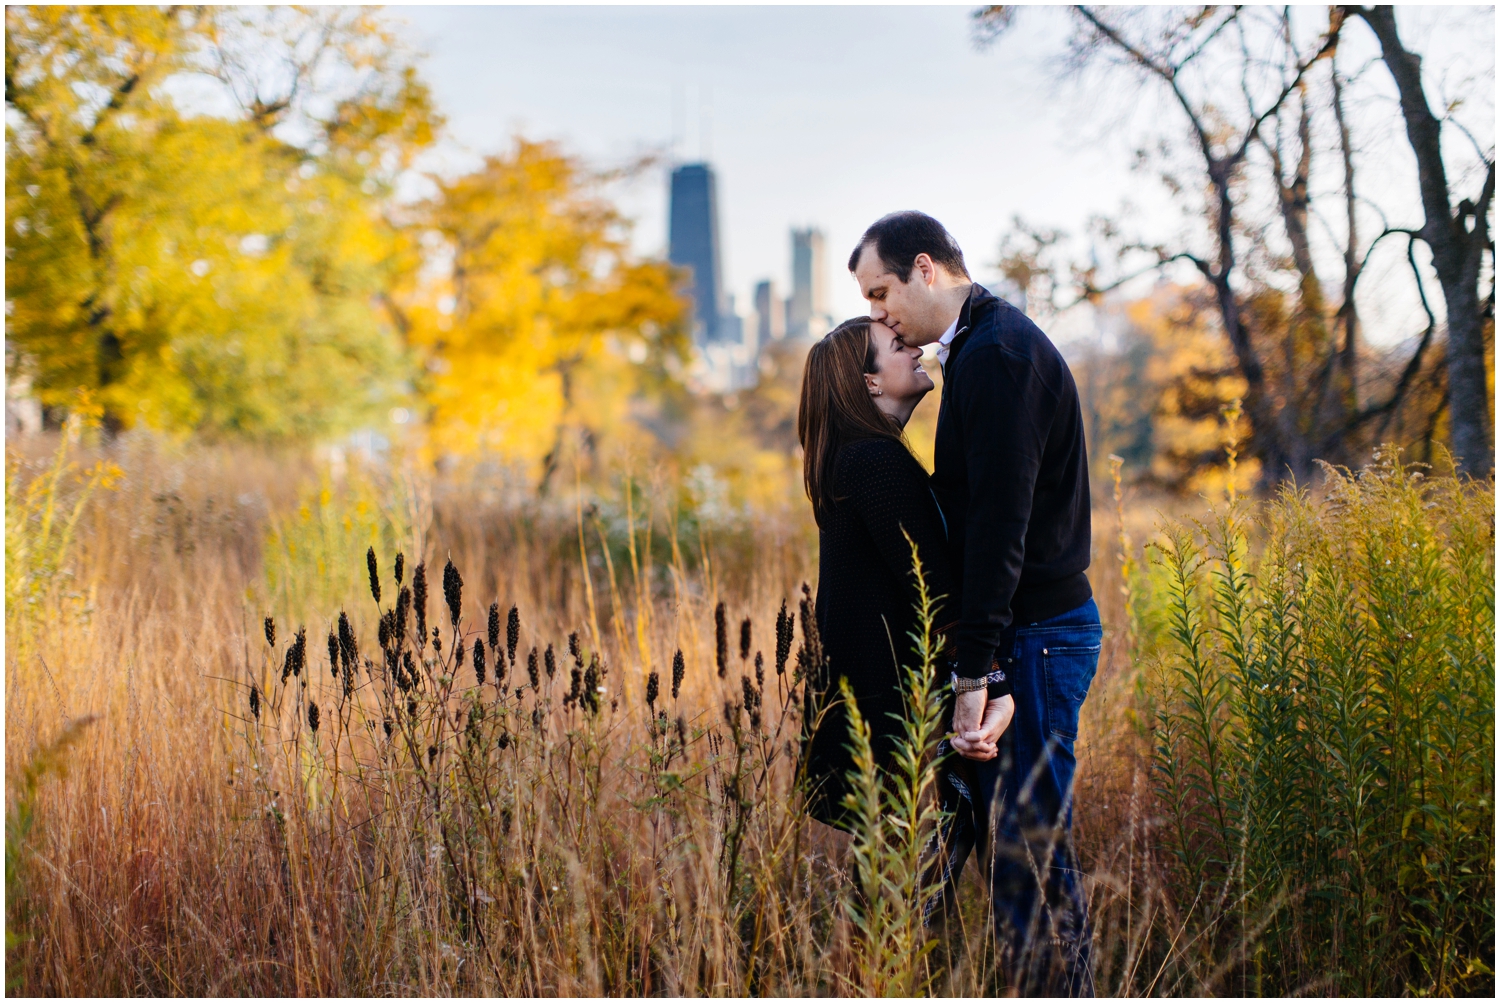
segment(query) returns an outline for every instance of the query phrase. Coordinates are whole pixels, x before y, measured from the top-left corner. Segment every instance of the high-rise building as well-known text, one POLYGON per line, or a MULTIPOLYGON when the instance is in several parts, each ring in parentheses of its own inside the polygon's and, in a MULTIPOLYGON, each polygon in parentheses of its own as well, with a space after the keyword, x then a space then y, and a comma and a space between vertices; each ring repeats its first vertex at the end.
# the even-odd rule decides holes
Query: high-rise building
POLYGON ((777 294, 774 283, 770 280, 763 280, 755 286, 754 306, 757 322, 757 341, 759 346, 763 346, 774 340, 781 340, 785 335, 785 309, 777 294))
POLYGON ((719 341, 721 337, 720 318, 727 313, 722 280, 722 264, 717 207, 716 180, 712 168, 706 163, 683 164, 672 171, 671 179, 669 229, 669 261, 692 270, 691 292, 693 300, 693 341, 699 346, 719 341))
POLYGON ((819 338, 832 326, 829 312, 826 259, 823 234, 816 227, 803 230, 792 229, 792 292, 787 302, 786 333, 790 337, 819 338))

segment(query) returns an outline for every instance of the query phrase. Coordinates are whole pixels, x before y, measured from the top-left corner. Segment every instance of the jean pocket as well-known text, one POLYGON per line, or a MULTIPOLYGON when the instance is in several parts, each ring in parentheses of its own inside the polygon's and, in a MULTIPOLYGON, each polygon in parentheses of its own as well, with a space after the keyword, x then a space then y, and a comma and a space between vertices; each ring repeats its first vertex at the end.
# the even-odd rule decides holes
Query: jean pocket
POLYGON ((1046 683, 1048 726, 1051 733, 1069 740, 1076 739, 1080 709, 1087 695, 1096 670, 1101 648, 1101 643, 1048 645, 1042 649, 1042 660, 1046 683))

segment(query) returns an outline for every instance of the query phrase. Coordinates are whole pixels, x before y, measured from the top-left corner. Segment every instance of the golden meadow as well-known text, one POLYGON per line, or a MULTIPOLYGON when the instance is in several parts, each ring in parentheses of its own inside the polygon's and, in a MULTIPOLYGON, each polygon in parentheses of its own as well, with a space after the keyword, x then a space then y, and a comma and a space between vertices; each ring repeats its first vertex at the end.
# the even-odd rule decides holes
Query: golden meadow
MULTIPOLYGON (((622 467, 541 497, 498 469, 470 465, 433 475, 406 461, 335 466, 228 447, 179 446, 135 435, 102 447, 76 419, 63 434, 7 453, 7 975, 10 991, 32 994, 971 994, 1002 991, 976 877, 967 874, 962 916, 930 936, 914 920, 916 850, 933 820, 926 749, 940 734, 928 688, 917 684, 913 752, 897 785, 863 790, 865 829, 849 845, 800 815, 795 779, 806 677, 819 656, 801 585, 816 582, 814 530, 789 475, 780 502, 748 505, 704 468, 622 467), (853 896, 851 870, 879 895, 853 896)), ((1088 875, 1101 994, 1483 994, 1493 990, 1493 487, 1414 467, 1387 450, 1358 472, 1330 471, 1320 487, 1259 500, 1218 493, 1177 519, 1096 485, 1094 586, 1105 615, 1106 645, 1081 728, 1076 830, 1088 875)))

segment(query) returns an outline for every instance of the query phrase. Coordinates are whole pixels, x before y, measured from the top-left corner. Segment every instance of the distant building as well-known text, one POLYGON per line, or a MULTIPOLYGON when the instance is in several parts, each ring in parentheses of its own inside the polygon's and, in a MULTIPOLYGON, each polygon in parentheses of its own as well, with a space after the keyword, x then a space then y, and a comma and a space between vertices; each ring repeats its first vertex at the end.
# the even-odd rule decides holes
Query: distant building
POLYGON ((777 295, 777 291, 772 280, 763 280, 755 286, 754 306, 757 322, 757 341, 761 347, 774 340, 780 340, 785 337, 785 306, 777 295))
POLYGON ((707 163, 683 164, 672 171, 671 179, 668 258, 672 264, 688 268, 692 274, 691 294, 693 301, 693 342, 699 347, 721 340, 720 318, 727 313, 722 280, 722 261, 715 174, 707 163))
POLYGON ((819 338, 832 327, 829 309, 826 255, 823 234, 816 227, 803 230, 792 229, 792 290, 786 306, 786 333, 789 337, 804 338, 819 338))

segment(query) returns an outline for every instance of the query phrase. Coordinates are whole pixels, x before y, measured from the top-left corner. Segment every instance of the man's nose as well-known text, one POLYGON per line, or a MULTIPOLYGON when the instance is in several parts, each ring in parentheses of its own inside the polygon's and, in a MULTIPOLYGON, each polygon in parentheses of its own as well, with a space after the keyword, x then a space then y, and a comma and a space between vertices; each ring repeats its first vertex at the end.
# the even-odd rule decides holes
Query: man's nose
POLYGON ((870 318, 875 321, 882 321, 889 315, 881 304, 872 301, 870 304, 870 318))

